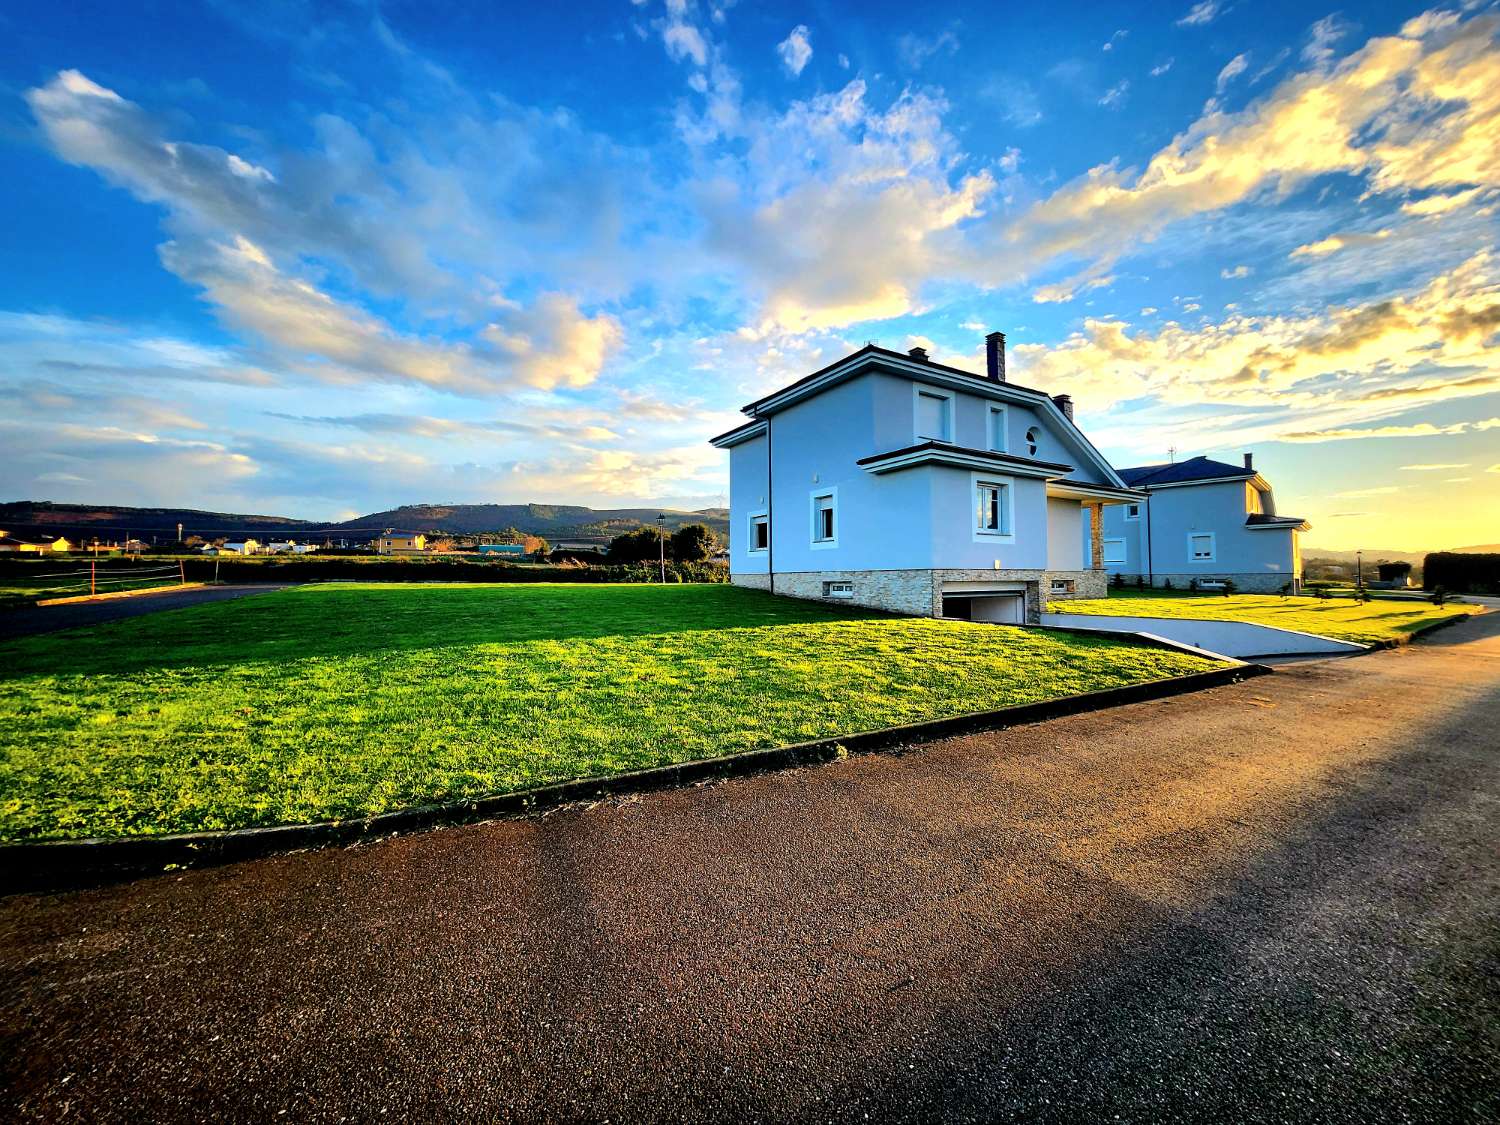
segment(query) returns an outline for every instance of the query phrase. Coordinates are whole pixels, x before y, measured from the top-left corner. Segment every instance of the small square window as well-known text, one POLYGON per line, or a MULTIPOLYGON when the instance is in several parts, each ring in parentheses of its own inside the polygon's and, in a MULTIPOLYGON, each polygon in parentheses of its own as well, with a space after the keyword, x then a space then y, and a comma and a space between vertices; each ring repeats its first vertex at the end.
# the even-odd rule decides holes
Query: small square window
POLYGON ((750 537, 749 552, 763 552, 768 550, 769 544, 769 520, 767 515, 751 516, 750 523, 750 537))
POLYGON ((1102 562, 1106 565, 1123 565, 1126 561, 1126 541, 1122 538, 1103 539, 1103 549, 1102 562))
POLYGON ((852 599, 854 595, 854 587, 852 582, 825 582, 824 587, 824 596, 829 598, 842 599, 852 599))
POLYGON ((1125 519, 1130 520, 1138 520, 1140 516, 1140 506, 1137 502, 1125 505, 1125 519))
POLYGON ((1189 549, 1190 559, 1195 562, 1204 562, 1213 561, 1215 557, 1215 550, 1214 537, 1212 533, 1189 534, 1189 549))

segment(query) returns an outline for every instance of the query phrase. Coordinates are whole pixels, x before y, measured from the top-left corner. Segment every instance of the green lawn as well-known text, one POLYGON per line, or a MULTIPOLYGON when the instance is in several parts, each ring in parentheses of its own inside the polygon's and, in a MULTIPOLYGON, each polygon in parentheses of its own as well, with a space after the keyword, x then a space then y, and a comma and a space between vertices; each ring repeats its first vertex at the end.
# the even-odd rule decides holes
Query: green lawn
POLYGON ((1238 620, 1302 631, 1365 644, 1400 638, 1436 620, 1477 611, 1477 607, 1451 604, 1440 608, 1422 600, 1374 600, 1365 605, 1346 598, 1325 600, 1309 597, 1281 597, 1274 595, 1192 595, 1167 592, 1125 590, 1099 600, 1066 600, 1048 604, 1049 612, 1147 617, 1238 620))
POLYGON ((302 587, 10 644, 0 677, 0 839, 163 833, 350 817, 940 717, 1203 670, 1211 663, 1170 651, 1063 634, 832 609, 721 585, 336 585, 302 587))

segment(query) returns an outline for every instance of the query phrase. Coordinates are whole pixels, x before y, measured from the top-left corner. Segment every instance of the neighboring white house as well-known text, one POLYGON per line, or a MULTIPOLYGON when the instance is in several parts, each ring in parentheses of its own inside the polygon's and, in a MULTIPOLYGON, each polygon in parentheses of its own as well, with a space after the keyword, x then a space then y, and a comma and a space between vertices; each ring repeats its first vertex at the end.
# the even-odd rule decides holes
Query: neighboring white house
POLYGON ((1287 587, 1294 592, 1301 589, 1302 566, 1298 534, 1311 528, 1301 517, 1277 516, 1272 486, 1254 469, 1252 455, 1247 453, 1242 467, 1199 456, 1180 462, 1121 469, 1118 475, 1147 496, 1143 502, 1108 508, 1103 517, 1104 566, 1133 584, 1139 577, 1146 585, 1188 589, 1194 581, 1234 582, 1239 591, 1273 593, 1287 587))
POLYGON ((1072 400, 1006 382, 1003 333, 987 336, 987 377, 932 362, 920 347, 904 354, 871 345, 743 408, 751 421, 711 441, 730 452, 730 570, 733 583, 802 598, 839 601, 913 614, 1015 622, 1036 621, 1045 598, 1104 596, 1106 579, 1098 544, 1085 548, 1083 509, 1145 499, 1126 485, 1072 422, 1072 400))
POLYGON ((244 541, 227 542, 219 546, 218 553, 223 554, 252 555, 262 552, 262 546, 258 540, 248 539, 244 541))

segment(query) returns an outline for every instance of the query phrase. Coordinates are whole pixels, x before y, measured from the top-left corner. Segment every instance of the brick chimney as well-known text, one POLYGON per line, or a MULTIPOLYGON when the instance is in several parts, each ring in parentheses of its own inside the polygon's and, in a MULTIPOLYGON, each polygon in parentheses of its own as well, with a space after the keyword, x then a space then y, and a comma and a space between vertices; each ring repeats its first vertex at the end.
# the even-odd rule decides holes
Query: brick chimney
POLYGON ((1253 470, 1253 454, 1249 452, 1243 453, 1244 467, 1247 470, 1253 470))
POLYGON ((924 362, 928 361, 928 354, 925 348, 918 346, 910 349, 908 353, 909 357, 919 362, 924 362))
POLYGON ((1005 334, 996 330, 986 336, 987 376, 989 380, 999 383, 1006 383, 1005 334))
POLYGON ((1073 401, 1070 395, 1064 394, 1060 394, 1051 397, 1056 405, 1069 421, 1074 420, 1074 412, 1073 401))

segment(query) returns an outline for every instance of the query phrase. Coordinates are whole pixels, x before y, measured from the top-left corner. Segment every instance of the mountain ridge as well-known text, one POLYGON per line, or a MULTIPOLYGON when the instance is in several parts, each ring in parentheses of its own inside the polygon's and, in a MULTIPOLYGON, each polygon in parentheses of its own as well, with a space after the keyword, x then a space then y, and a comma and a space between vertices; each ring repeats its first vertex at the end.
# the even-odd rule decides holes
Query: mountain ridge
POLYGON ((311 521, 276 515, 229 513, 197 509, 55 503, 50 501, 15 501, 0 503, 0 528, 7 530, 38 530, 61 534, 109 534, 116 537, 170 534, 175 537, 178 523, 183 524, 183 534, 211 537, 227 533, 248 533, 302 535, 347 533, 353 531, 377 533, 387 528, 434 533, 473 534, 502 531, 512 528, 545 538, 617 534, 655 521, 661 514, 668 530, 699 521, 724 534, 728 528, 728 510, 710 508, 694 512, 652 507, 594 509, 580 505, 542 504, 410 504, 342 521, 311 521))

